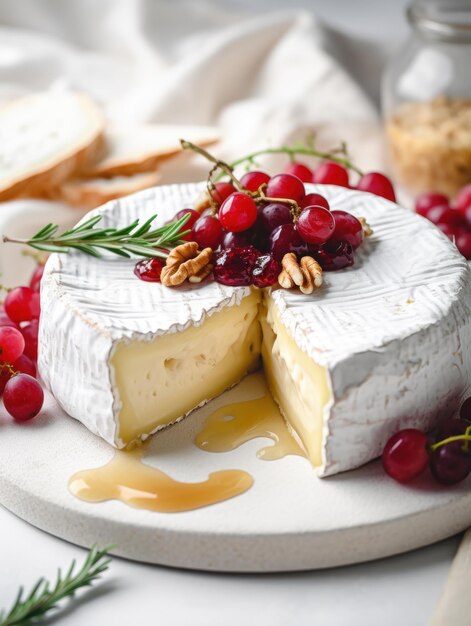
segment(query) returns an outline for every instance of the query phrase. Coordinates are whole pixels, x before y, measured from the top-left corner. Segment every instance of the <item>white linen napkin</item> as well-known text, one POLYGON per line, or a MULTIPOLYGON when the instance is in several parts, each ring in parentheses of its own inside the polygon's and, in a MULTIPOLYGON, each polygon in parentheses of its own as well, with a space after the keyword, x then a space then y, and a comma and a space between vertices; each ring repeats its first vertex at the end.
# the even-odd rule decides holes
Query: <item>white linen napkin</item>
MULTIPOLYGON (((0 100, 39 90, 70 89, 87 92, 103 106, 109 119, 117 122, 146 121, 169 123, 216 125, 220 128, 222 141, 215 151, 223 158, 234 159, 258 148, 280 145, 304 138, 308 131, 315 131, 319 147, 331 148, 347 140, 351 154, 360 167, 380 170, 384 165, 379 121, 376 110, 358 85, 328 53, 328 31, 309 13, 301 11, 284 11, 256 17, 222 8, 215 2, 200 2, 157 0, 82 0, 72 3, 59 0, 1 0, 0 12, 0 100)), ((202 179, 208 169, 202 158, 184 155, 163 166, 163 183, 202 179)), ((0 234, 8 232, 17 205, 27 234, 27 205, 36 217, 43 206, 33 201, 9 202, 9 210, 0 212, 0 234)), ((7 284, 23 279, 24 263, 17 269, 10 247, 7 256, 0 245, 0 269, 7 284), (6 258, 12 270, 5 267, 6 258)), ((272 158, 263 160, 263 166, 273 171, 286 161, 272 158)), ((57 206, 57 222, 70 222, 70 212, 57 206)))

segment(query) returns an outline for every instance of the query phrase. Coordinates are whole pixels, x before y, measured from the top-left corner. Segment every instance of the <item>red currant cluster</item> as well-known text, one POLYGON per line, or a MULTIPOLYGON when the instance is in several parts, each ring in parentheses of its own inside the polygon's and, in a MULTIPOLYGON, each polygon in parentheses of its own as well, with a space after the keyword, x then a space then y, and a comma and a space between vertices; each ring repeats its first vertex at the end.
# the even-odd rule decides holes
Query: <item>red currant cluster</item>
POLYGON ((38 333, 40 309, 39 290, 40 283, 44 267, 39 264, 31 279, 29 286, 16 287, 8 292, 3 305, 0 309, 0 390, 5 408, 15 421, 20 422, 26 421, 36 416, 43 406, 44 394, 41 386, 36 379, 37 373, 36 365, 38 348, 38 333))
MULTIPOLYGON (((327 200, 318 193, 306 193, 304 182, 328 184, 350 187, 348 169, 333 161, 324 161, 313 171, 304 163, 292 162, 283 173, 271 177, 262 171, 249 171, 238 180, 233 178, 232 182, 217 182, 209 188, 208 207, 202 212, 189 208, 180 210, 175 217, 179 219, 189 214, 184 230, 192 229, 183 239, 197 242, 201 248, 210 248, 215 251, 213 273, 215 281, 232 286, 254 285, 261 288, 273 285, 277 282, 281 261, 286 253, 294 252, 298 258, 309 255, 316 259, 325 271, 339 270, 354 264, 354 250, 360 246, 364 238, 363 226, 357 218, 342 210, 331 211, 327 200)), ((361 177, 356 188, 396 201, 392 183, 383 174, 372 172, 361 177)), ((162 261, 153 259, 139 262, 135 269, 136 276, 147 281, 159 281, 162 261)))
POLYGON ((440 483, 449 485, 461 482, 471 473, 471 398, 468 398, 460 408, 460 418, 452 418, 445 421, 441 424, 433 436, 428 437, 425 433, 417 429, 404 429, 398 432, 389 439, 383 451, 382 459, 385 471, 394 479, 400 482, 407 482, 424 472, 429 465, 433 477, 440 483))
POLYGON ((421 194, 416 201, 416 212, 429 220, 438 226, 442 232, 450 238, 455 243, 462 255, 471 260, 471 183, 462 188, 458 194, 454 203, 451 203, 448 197, 440 193, 433 192, 421 194))

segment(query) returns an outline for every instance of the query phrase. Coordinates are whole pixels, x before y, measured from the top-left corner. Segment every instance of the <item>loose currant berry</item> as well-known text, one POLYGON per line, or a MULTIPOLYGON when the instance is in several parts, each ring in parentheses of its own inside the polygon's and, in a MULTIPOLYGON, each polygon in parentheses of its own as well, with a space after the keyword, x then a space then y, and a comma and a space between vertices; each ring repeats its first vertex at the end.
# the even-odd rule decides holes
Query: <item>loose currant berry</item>
POLYGON ((219 205, 233 193, 236 191, 235 187, 231 183, 225 182, 218 182, 214 184, 214 188, 211 193, 213 200, 219 205))
POLYGON ((332 236, 332 240, 339 240, 346 241, 351 244, 354 249, 358 248, 362 243, 364 239, 364 234, 362 225, 358 219, 350 213, 340 210, 336 210, 331 213, 334 217, 335 223, 335 227, 332 236))
POLYGON ((292 223, 293 219, 288 205, 280 203, 270 203, 260 208, 257 223, 257 229, 262 231, 265 236, 269 235, 276 228, 281 225, 292 223))
POLYGON ((312 169, 305 164, 300 162, 293 162, 286 166, 283 173, 293 175, 300 179, 303 182, 308 183, 312 182, 313 173, 312 169))
POLYGON ((32 275, 30 282, 29 287, 35 291, 39 291, 40 289, 40 284, 44 271, 44 264, 38 264, 37 268, 35 270, 32 275))
POLYGON ((235 248, 223 250, 215 254, 214 259, 214 263, 213 274, 216 281, 222 284, 232 286, 247 286, 252 284, 252 270, 259 256, 259 251, 252 246, 244 248, 235 248))
POLYGON ((10 363, 16 360, 23 354, 25 347, 25 340, 20 330, 7 326, 2 326, 0 329, 0 362, 5 363, 10 363))
POLYGON ((427 217, 428 211, 433 208, 438 206, 449 207, 449 202, 448 197, 440 193, 430 192, 426 192, 428 193, 423 193, 417 197, 415 205, 415 209, 418 214, 424 217, 427 217))
POLYGON ((279 272, 280 274, 280 265, 271 254, 265 254, 258 257, 252 269, 252 280, 254 285, 260 288, 269 287, 277 283, 279 272))
POLYGON ((382 456, 383 466, 387 474, 399 482, 408 482, 423 472, 426 468, 429 462, 427 450, 427 437, 422 431, 415 429, 403 429, 392 436, 385 445, 382 456))
POLYGON ((21 332, 23 336, 25 341, 24 354, 34 361, 38 360, 37 359, 38 353, 38 341, 39 321, 35 319, 25 326, 21 328, 21 332))
POLYGON ((257 219, 258 212, 256 202, 248 195, 241 192, 235 192, 228 197, 222 204, 219 210, 219 219, 223 227, 230 232, 242 232, 250 228, 254 224, 257 219))
POLYGON ((259 171, 250 171, 243 175, 240 180, 242 186, 249 191, 253 192, 257 192, 261 186, 268 183, 270 179, 269 175, 263 172, 259 171))
POLYGON ((435 479, 440 483, 448 485, 455 484, 465 479, 471 471, 471 453, 466 453, 462 448, 448 443, 432 451, 430 459, 430 469, 435 479))
POLYGON ((182 237, 183 240, 188 241, 192 241, 191 236, 192 236, 191 229, 196 222, 200 217, 200 213, 199 213, 193 209, 189 208, 185 208, 177 212, 175 216, 175 220, 179 220, 186 215, 190 215, 187 222, 183 225, 182 231, 190 230, 188 234, 182 237))
POLYGON ((134 270, 134 274, 141 280, 147 282, 160 282, 161 278, 161 272, 164 266, 164 262, 157 258, 148 258, 140 261, 135 265, 134 270))
POLYGON ((458 210, 465 211, 469 207, 471 207, 471 184, 468 184, 461 189, 458 194, 456 200, 455 205, 458 210))
POLYGON ((382 197, 396 203, 396 198, 394 188, 388 177, 383 174, 376 172, 372 172, 366 174, 361 177, 357 185, 358 190, 369 192, 382 197))
POLYGON ((27 374, 19 374, 14 376, 6 383, 3 395, 4 406, 8 413, 13 417, 15 421, 22 422, 29 420, 36 416, 43 406, 44 396, 43 390, 37 380, 27 374))
POLYGON ((310 206, 320 206, 330 211, 330 206, 326 198, 320 194, 316 193, 309 193, 303 198, 299 204, 302 209, 304 209, 310 206))
POLYGON ((455 243, 458 249, 463 256, 467 259, 471 259, 471 233, 463 229, 459 229, 456 234, 455 243))
POLYGON ((338 186, 349 187, 349 177, 348 170, 341 165, 333 161, 324 161, 314 170, 312 179, 314 183, 338 185, 338 186))
POLYGON ((224 234, 222 226, 218 219, 209 215, 204 215, 194 225, 192 229, 192 239, 202 248, 210 247, 215 251, 221 243, 224 234))
POLYGON ((305 195, 305 190, 303 182, 297 177, 290 174, 278 174, 270 179, 266 189, 266 196, 274 198, 280 198, 289 199, 300 202, 305 195))
POLYGON ((441 223, 447 224, 454 228, 463 227, 465 223, 462 213, 455 209, 449 207, 443 206, 437 206, 430 209, 427 214, 427 219, 432 222, 436 224, 441 223))
POLYGON ((17 287, 9 291, 5 299, 4 306, 6 312, 10 319, 17 323, 31 320, 34 318, 38 318, 40 313, 40 306, 39 293, 28 287, 17 287))
POLYGON ((469 422, 471 422, 471 397, 468 397, 462 404, 460 408, 460 418, 469 422))
POLYGON ((332 236, 335 229, 335 220, 332 213, 328 210, 322 207, 311 206, 304 209, 301 213, 296 224, 297 230, 304 241, 311 244, 322 245, 332 236))
POLYGON ((270 250, 276 260, 281 262, 285 254, 289 252, 294 252, 299 258, 309 253, 309 246, 300 236, 296 229, 294 224, 290 223, 291 224, 284 224, 276 228, 271 234, 269 238, 270 250))
POLYGON ((223 249, 238 248, 244 248, 252 245, 254 234, 252 230, 248 230, 241 233, 228 232, 225 234, 221 245, 223 249))

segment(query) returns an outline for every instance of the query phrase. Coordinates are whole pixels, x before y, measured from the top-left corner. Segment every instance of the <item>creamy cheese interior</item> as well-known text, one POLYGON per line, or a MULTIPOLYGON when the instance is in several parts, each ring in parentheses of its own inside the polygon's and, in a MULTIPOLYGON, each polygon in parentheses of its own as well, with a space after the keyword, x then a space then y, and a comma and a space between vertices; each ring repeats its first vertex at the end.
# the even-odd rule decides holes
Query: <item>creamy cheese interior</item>
POLYGON ((142 435, 152 432, 158 427, 170 424, 202 403, 218 395, 237 382, 252 368, 257 364, 260 352, 261 335, 258 317, 259 293, 255 292, 243 299, 240 305, 228 307, 210 316, 199 326, 193 326, 182 332, 158 336, 151 342, 136 341, 118 344, 110 361, 116 380, 118 399, 120 403, 118 436, 127 444, 142 435))
POLYGON ((327 370, 315 362, 299 348, 282 323, 272 302, 268 301, 262 310, 261 321, 263 333, 262 355, 266 377, 272 394, 286 420, 299 437, 313 465, 319 467, 322 463, 322 445, 323 415, 324 409, 331 399, 331 392, 327 370))

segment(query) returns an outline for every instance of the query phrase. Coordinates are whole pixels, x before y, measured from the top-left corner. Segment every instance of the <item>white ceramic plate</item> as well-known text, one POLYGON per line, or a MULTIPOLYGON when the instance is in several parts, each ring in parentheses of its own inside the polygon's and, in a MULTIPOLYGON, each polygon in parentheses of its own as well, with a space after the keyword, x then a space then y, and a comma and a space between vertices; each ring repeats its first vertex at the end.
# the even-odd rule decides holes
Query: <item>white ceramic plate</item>
POLYGON ((206 479, 210 472, 221 469, 241 469, 253 474, 255 485, 245 494, 212 506, 184 513, 158 513, 131 508, 120 502, 88 503, 71 496, 67 486, 70 476, 80 470, 104 464, 113 454, 112 449, 62 412, 49 395, 40 416, 26 425, 15 425, 4 412, 0 412, 0 502, 23 519, 57 536, 83 546, 117 544, 116 554, 136 560, 178 567, 223 571, 268 572, 331 567, 379 558, 423 546, 457 533, 471 524, 471 492, 469 480, 453 488, 440 488, 426 476, 410 486, 401 486, 387 477, 377 461, 357 470, 322 480, 317 478, 307 460, 293 455, 274 462, 256 458, 256 451, 272 441, 265 439, 254 440, 229 453, 208 453, 197 448, 192 442, 206 418, 215 408, 232 402, 258 397, 264 392, 261 375, 254 375, 191 415, 183 422, 157 435, 149 444, 145 460, 178 480, 199 481, 206 479))

